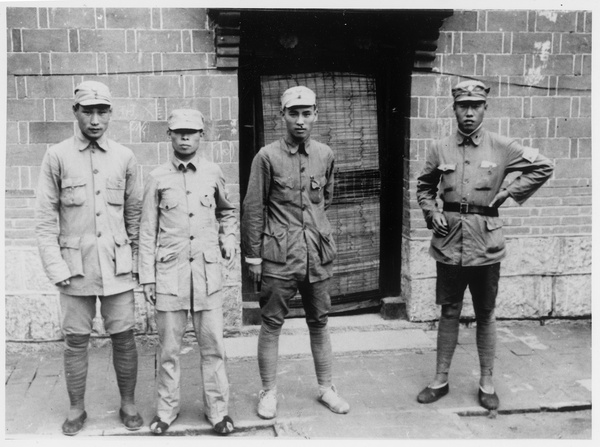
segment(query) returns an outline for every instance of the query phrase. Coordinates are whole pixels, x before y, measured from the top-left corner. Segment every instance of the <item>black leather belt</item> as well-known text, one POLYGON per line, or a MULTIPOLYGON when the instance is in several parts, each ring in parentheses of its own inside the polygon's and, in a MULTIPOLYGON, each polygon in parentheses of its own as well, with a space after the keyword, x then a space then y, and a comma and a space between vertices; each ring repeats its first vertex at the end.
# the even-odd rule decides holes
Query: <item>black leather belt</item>
POLYGON ((444 202, 443 207, 443 211, 457 212, 461 214, 478 214, 493 217, 499 217, 498 208, 492 207, 482 206, 470 204, 462 202, 461 203, 453 202, 444 202))

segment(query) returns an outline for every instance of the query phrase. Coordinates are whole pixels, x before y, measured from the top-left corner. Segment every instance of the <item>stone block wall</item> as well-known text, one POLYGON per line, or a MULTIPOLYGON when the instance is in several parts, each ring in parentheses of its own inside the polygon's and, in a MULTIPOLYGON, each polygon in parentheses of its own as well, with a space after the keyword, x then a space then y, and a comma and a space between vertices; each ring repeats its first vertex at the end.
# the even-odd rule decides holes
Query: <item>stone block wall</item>
MULTIPOLYGON (((412 78, 412 108, 407 125, 410 129, 410 140, 406 147, 404 173, 405 177, 402 270, 402 294, 411 320, 430 320, 438 318, 439 312, 435 305, 435 263, 428 253, 431 232, 427 229, 416 199, 416 179, 422 167, 426 151, 433 141, 454 131, 455 123, 450 92, 452 86, 461 80, 471 78, 483 80, 491 89, 485 123, 487 129, 518 139, 524 145, 535 147, 555 162, 555 171, 551 179, 521 207, 510 199, 501 209, 509 253, 502 266, 497 315, 504 318, 572 317, 591 315, 591 234, 592 226, 591 63, 592 17, 590 11, 494 10, 456 11, 442 25, 434 69, 432 73, 415 73, 412 78)), ((465 315, 472 314, 467 291, 465 315)))
MULTIPOLYGON (((238 131, 238 92, 236 71, 217 71, 213 27, 204 8, 85 8, 7 7, 7 110, 5 248, 6 341, 23 340, 27 341, 60 339, 60 308, 56 289, 45 277, 35 244, 34 219, 35 190, 41 162, 47 147, 72 135, 76 124, 71 110, 74 87, 83 80, 98 80, 109 85, 114 98, 113 113, 107 136, 133 149, 138 161, 142 181, 153 168, 168 160, 170 149, 166 133, 166 118, 172 109, 186 107, 198 108, 207 118, 206 136, 200 149, 207 158, 219 164, 225 173, 230 199, 239 206, 238 131)), ((225 313, 227 328, 238 328, 241 324, 241 279, 238 259, 235 267, 227 272, 225 313)), ((136 293, 137 334, 155 334, 153 311, 138 289, 136 293)), ((105 334, 99 319, 95 324, 96 335, 105 334)))

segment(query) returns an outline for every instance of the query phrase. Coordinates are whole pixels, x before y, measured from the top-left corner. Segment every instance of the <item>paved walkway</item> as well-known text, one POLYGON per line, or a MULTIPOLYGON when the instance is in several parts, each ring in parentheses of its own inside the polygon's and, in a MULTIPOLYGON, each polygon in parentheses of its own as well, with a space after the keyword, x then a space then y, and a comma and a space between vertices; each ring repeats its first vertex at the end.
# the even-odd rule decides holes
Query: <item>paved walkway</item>
MULTIPOLYGON (((477 396, 479 372, 474 328, 461 326, 459 343, 452 366, 449 395, 434 404, 423 405, 416 402, 416 395, 434 375, 436 332, 427 325, 404 322, 386 322, 375 315, 359 317, 332 317, 332 342, 336 357, 334 363, 334 381, 340 392, 352 405, 348 415, 335 415, 316 401, 316 382, 306 329, 302 320, 289 320, 280 343, 280 363, 278 377, 279 398, 278 417, 270 421, 261 420, 256 414, 257 394, 260 388, 256 351, 256 328, 248 330, 247 336, 225 339, 228 358, 227 369, 231 386, 230 411, 241 436, 260 433, 262 428, 270 427, 277 436, 313 438, 353 438, 464 439, 474 437, 461 419, 461 415, 488 415, 487 411, 478 405, 477 396)), ((495 377, 496 388, 501 400, 500 414, 583 409, 591 409, 591 321, 567 321, 549 322, 542 326, 538 321, 523 322, 500 322, 495 377)), ((6 355, 6 439, 16 439, 61 436, 60 428, 69 406, 62 369, 62 352, 54 350, 46 353, 6 355)), ((112 365, 110 344, 92 348, 86 398, 88 419, 77 439, 102 435, 149 435, 147 426, 135 433, 128 432, 120 424, 118 416, 119 397, 112 365)), ((188 343, 182 351, 182 388, 183 404, 180 417, 169 430, 168 435, 213 434, 203 416, 198 352, 195 343, 188 343)), ((148 423, 154 415, 156 348, 152 343, 139 344, 140 361, 136 399, 144 420, 148 423)))

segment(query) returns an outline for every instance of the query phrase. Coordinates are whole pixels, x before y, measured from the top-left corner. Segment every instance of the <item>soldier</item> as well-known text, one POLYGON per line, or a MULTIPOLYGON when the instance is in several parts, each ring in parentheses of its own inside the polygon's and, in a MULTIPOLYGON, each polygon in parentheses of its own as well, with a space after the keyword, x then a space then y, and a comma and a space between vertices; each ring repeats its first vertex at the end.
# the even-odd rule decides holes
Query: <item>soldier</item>
POLYGON ((223 287, 221 255, 228 260, 228 268, 233 262, 236 249, 235 231, 237 223, 234 206, 228 201, 223 173, 217 165, 197 155, 204 128, 203 115, 198 110, 182 109, 173 111, 168 119, 168 131, 174 152, 171 160, 151 172, 145 188, 140 236, 140 277, 146 300, 156 306, 156 320, 160 344, 160 360, 157 389, 157 414, 150 424, 151 433, 163 435, 180 413, 180 364, 179 353, 190 312, 200 352, 205 416, 218 434, 227 435, 234 430, 233 420, 228 416, 229 385, 225 369, 225 353, 223 339, 223 287))
POLYGON ((334 155, 329 147, 309 138, 318 114, 315 93, 302 85, 285 90, 281 99, 281 115, 287 131, 284 137, 262 148, 253 160, 247 194, 243 203, 242 236, 243 251, 248 265, 250 279, 261 284, 260 302, 262 323, 258 343, 258 360, 263 389, 259 392, 258 416, 267 419, 276 417, 277 399, 276 379, 279 335, 288 311, 288 301, 300 290, 310 335, 311 346, 319 388, 319 401, 336 413, 348 413, 349 405, 338 394, 332 383, 332 352, 328 325, 328 313, 331 307, 328 286, 336 253, 336 248, 326 211, 332 202, 334 181, 334 155))
POLYGON ((434 380, 418 394, 417 400, 421 403, 435 402, 449 392, 448 376, 451 362, 457 342, 464 291, 469 286, 472 296, 477 325, 477 343, 480 365, 479 398, 480 405, 489 410, 498 409, 499 403, 492 378, 496 339, 495 307, 500 271, 500 262, 507 254, 498 209, 509 196, 521 205, 549 178, 553 170, 553 164, 535 149, 522 146, 516 141, 485 130, 483 124, 489 90, 482 82, 470 80, 459 83, 452 90, 458 129, 455 134, 438 141, 428 150, 425 165, 418 179, 417 197, 429 229, 433 230, 430 253, 437 263, 436 304, 441 306, 437 340, 437 365, 434 380), (507 174, 518 170, 522 174, 503 188, 503 182, 507 174), (439 209, 436 200, 439 187, 443 210, 439 209))
POLYGON ((135 158, 131 150, 109 139, 105 135, 112 114, 111 95, 107 86, 99 82, 87 81, 76 87, 73 112, 78 124, 74 136, 48 149, 42 163, 37 193, 36 216, 36 232, 39 249, 45 271, 50 281, 59 288, 63 332, 65 336, 64 365, 70 409, 61 431, 66 435, 75 435, 82 429, 87 416, 84 399, 88 365, 88 344, 96 309, 96 299, 99 297, 104 325, 112 340, 114 365, 121 397, 120 418, 127 430, 137 430, 144 424, 134 402, 138 360, 133 328, 135 323, 133 290, 137 284, 137 265, 138 235, 141 205, 135 158))

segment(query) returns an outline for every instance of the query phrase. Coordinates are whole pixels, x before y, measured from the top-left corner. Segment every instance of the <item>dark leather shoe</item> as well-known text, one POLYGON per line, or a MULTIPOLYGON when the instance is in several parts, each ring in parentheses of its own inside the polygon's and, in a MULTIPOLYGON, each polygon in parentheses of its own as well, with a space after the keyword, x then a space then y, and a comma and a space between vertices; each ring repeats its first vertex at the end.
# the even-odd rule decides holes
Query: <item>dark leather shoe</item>
POLYGON ((488 410, 496 410, 499 406, 499 399, 496 392, 490 393, 486 393, 479 387, 479 401, 480 405, 488 410))
POLYGON ((83 429, 84 423, 87 418, 87 414, 84 410, 83 413, 77 418, 73 420, 65 420, 62 426, 62 430, 63 434, 69 436, 73 436, 77 434, 83 429))
POLYGON ((443 387, 439 388, 433 388, 429 387, 429 386, 425 388, 418 394, 417 398, 417 402, 426 404, 435 402, 444 396, 449 393, 449 385, 447 382, 443 387))
POLYGON ((125 413, 120 408, 119 414, 121 421, 127 430, 134 431, 139 430, 143 424, 143 420, 140 414, 136 413, 135 415, 129 415, 125 413))

